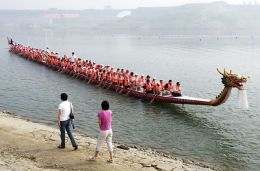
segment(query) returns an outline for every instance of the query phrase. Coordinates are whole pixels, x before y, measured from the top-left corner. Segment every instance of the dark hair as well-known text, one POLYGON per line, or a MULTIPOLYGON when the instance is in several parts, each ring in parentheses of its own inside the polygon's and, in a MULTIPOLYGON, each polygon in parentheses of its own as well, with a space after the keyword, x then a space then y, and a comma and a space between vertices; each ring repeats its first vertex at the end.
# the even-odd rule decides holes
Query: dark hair
POLYGON ((105 100, 104 102, 103 100, 101 104, 102 110, 108 110, 109 108, 109 102, 105 100))
POLYGON ((72 55, 74 55, 74 52, 72 52, 72 55))
POLYGON ((61 96, 60 96, 62 101, 66 101, 68 99, 68 95, 66 93, 62 93, 61 96))

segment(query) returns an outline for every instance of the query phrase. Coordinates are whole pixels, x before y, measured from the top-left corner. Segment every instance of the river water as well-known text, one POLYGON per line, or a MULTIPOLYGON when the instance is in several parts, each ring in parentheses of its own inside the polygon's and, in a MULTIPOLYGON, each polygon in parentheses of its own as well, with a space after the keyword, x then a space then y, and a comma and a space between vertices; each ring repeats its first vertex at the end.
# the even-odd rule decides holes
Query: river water
POLYGON ((195 160, 226 170, 258 170, 260 166, 260 111, 259 102, 260 92, 259 88, 260 82, 260 37, 246 37, 222 36, 218 37, 196 36, 142 36, 120 35, 88 35, 66 34, 54 32, 30 33, 19 31, 10 33, 16 41, 43 49, 47 46, 61 54, 70 54, 73 50, 78 57, 121 68, 127 68, 140 74, 148 74, 166 80, 170 79, 181 82, 183 89, 183 94, 196 97, 207 98, 214 98, 223 88, 221 81, 221 76, 217 73, 216 68, 224 68, 231 69, 235 72, 251 76, 247 84, 248 92, 249 110, 238 109, 237 89, 233 90, 230 97, 226 103, 218 107, 163 104, 150 104, 132 97, 126 97, 72 78, 49 69, 43 66, 29 61, 9 53, 5 37, 6 33, 1 32, 0 49, 0 109, 9 110, 34 121, 54 126, 56 125, 57 106, 60 102, 59 96, 61 92, 67 92, 75 107, 77 131, 93 137, 98 134, 97 113, 100 109, 100 102, 105 99, 109 101, 114 115, 113 123, 114 141, 148 147, 173 154, 178 157, 195 160))

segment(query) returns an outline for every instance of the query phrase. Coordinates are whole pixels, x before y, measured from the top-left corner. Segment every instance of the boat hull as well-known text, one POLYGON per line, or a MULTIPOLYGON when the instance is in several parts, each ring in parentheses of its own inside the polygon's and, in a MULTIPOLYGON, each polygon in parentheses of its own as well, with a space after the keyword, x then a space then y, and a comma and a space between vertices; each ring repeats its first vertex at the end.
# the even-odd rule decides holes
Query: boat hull
POLYGON ((159 103, 170 103, 179 104, 200 105, 210 105, 210 100, 190 97, 184 96, 179 97, 169 96, 163 96, 151 94, 147 94, 143 92, 131 89, 121 87, 117 85, 113 85, 112 83, 105 81, 103 81, 95 80, 83 74, 79 73, 66 69, 62 69, 61 67, 53 65, 47 64, 44 62, 33 59, 30 58, 23 54, 19 53, 15 53, 15 51, 11 50, 10 51, 10 52, 22 57, 25 58, 29 59, 29 60, 46 66, 56 71, 60 71, 60 72, 65 74, 87 82, 91 84, 97 85, 100 87, 114 91, 120 94, 123 94, 127 96, 131 96, 147 101, 159 103))

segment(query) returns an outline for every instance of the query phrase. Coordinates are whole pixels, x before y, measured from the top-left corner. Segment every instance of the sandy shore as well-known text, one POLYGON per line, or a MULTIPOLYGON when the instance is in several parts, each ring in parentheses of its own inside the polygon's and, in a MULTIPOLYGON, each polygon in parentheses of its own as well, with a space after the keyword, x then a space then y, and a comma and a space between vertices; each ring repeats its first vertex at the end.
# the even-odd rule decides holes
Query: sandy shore
MULTIPOLYGON (((76 138, 79 144, 79 149, 74 152, 69 141, 67 144, 66 149, 63 150, 57 149, 57 145, 60 143, 59 130, 23 119, 6 113, 0 112, 0 133, 1 137, 0 142, 0 170, 15 170, 19 171, 28 170, 38 171, 45 170, 70 170, 103 171, 107 171, 111 170, 116 171, 140 170, 145 171, 194 171, 211 171, 213 169, 191 161, 186 161, 175 159, 174 157, 168 156, 149 150, 143 150, 135 148, 130 148, 127 150, 118 148, 114 148, 114 163, 110 164, 105 161, 108 159, 108 153, 106 149, 105 144, 102 150, 100 159, 95 162, 87 160, 93 155, 95 148, 96 140, 76 133, 76 138)), ((114 144, 115 147, 120 145, 114 144)))

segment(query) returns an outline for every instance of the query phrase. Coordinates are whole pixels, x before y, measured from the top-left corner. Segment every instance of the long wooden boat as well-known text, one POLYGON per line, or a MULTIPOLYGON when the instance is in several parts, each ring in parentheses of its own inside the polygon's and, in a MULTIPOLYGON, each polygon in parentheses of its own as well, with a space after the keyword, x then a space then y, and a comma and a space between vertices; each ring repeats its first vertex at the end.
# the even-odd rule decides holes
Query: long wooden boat
MULTIPOLYGON (((217 70, 222 76, 222 82, 224 86, 224 88, 219 95, 215 96, 217 97, 212 99, 207 99, 185 96, 175 97, 171 95, 162 96, 162 95, 147 94, 141 91, 137 91, 132 89, 124 88, 117 85, 114 85, 108 82, 103 81, 95 80, 85 75, 74 72, 70 70, 62 69, 61 67, 57 66, 50 65, 40 61, 34 59, 33 61, 39 63, 57 71, 62 71, 62 73, 72 76, 78 79, 80 79, 92 84, 97 85, 102 88, 111 90, 125 94, 129 96, 134 96, 134 97, 152 102, 163 103, 185 104, 194 105, 204 105, 217 106, 224 103, 228 98, 231 92, 232 88, 236 88, 240 90, 242 90, 249 77, 247 76, 242 76, 237 74, 233 74, 230 69, 229 73, 224 69, 223 73, 221 71, 217 69, 217 70)), ((20 53, 16 53, 12 48, 12 46, 10 46, 10 52, 22 57, 27 58, 29 57, 25 55, 20 53)))

